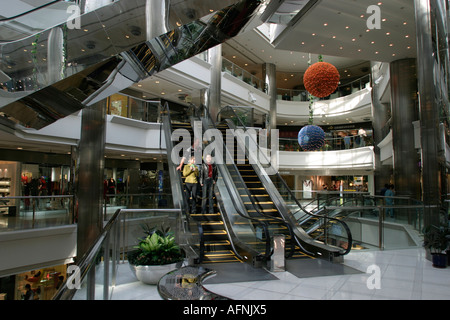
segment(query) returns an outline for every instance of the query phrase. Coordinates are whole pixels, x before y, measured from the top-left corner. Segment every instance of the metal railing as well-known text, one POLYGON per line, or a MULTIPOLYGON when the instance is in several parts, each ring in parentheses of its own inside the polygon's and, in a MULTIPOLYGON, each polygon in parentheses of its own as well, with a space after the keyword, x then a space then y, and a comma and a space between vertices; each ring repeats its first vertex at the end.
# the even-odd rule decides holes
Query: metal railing
POLYGON ((376 225, 376 233, 378 238, 375 246, 381 250, 399 246, 398 239, 400 236, 400 232, 407 232, 412 240, 410 246, 417 246, 416 241, 420 236, 424 224, 423 222, 425 207, 424 203, 410 197, 394 196, 360 195, 360 200, 354 204, 346 205, 325 205, 322 210, 322 214, 326 217, 335 217, 347 221, 352 227, 352 232, 356 242, 365 243, 365 236, 363 230, 357 230, 357 223, 366 225, 366 230, 369 225, 376 225), (413 239, 414 235, 410 233, 415 230, 416 239, 413 239), (388 244, 385 243, 388 238, 388 244), (351 224, 350 220, 354 221, 351 224), (389 227, 389 234, 387 231, 389 227))
MULTIPOLYGON (((142 231, 141 225, 146 225, 150 227, 159 227, 161 220, 165 222, 166 227, 168 223, 171 230, 176 229, 175 235, 178 243, 182 243, 182 238, 186 236, 183 232, 180 226, 182 222, 180 209, 121 209, 116 211, 112 218, 107 223, 102 232, 95 242, 83 257, 78 257, 76 264, 68 266, 68 275, 67 279, 53 298, 53 300, 110 300, 113 294, 120 265, 125 265, 126 255, 129 249, 136 245, 139 238, 145 235, 142 231)), ((189 257, 189 251, 185 250, 188 259, 189 257)), ((126 272, 132 272, 128 267, 126 272)))
MULTIPOLYGON (((279 211, 281 217, 286 221, 292 225, 296 237, 293 238, 297 241, 297 245, 305 252, 309 254, 315 254, 310 251, 317 251, 318 255, 326 254, 329 259, 333 259, 332 256, 336 255, 345 255, 350 252, 352 244, 352 235, 347 225, 342 221, 338 219, 329 217, 329 220, 336 224, 340 225, 343 230, 347 235, 348 245, 344 248, 340 248, 339 253, 325 243, 325 247, 316 241, 311 241, 310 237, 304 234, 294 217, 297 211, 302 211, 307 215, 312 217, 321 218, 320 214, 307 211, 300 203, 295 196, 277 170, 272 174, 267 174, 261 163, 269 164, 269 169, 274 169, 266 154, 259 151, 257 155, 250 155, 249 146, 245 142, 245 151, 248 157, 253 157, 255 161, 256 158, 261 157, 255 164, 251 162, 256 172, 279 211)), ((235 114, 234 107, 228 106, 221 109, 216 119, 227 119, 226 112, 229 112, 229 118, 233 118, 238 122, 238 126, 246 132, 247 128, 244 122, 235 114)), ((255 147, 259 150, 259 145, 253 141, 255 147)), ((232 121, 227 121, 229 125, 233 125, 232 121)), ((253 140, 253 136, 249 135, 249 139, 253 140)))
POLYGON ((76 216, 74 206, 74 195, 52 195, 50 196, 14 196, 0 197, 0 209, 6 210, 0 217, 0 232, 5 231, 31 229, 52 226, 58 226, 72 224, 76 221, 76 216))

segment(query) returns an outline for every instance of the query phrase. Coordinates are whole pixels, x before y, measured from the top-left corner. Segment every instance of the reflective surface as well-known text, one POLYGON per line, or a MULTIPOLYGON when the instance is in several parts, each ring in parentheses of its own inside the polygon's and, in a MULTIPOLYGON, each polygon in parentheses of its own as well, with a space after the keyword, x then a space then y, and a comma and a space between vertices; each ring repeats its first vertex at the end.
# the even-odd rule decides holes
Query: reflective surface
POLYGON ((214 275, 216 271, 201 267, 194 267, 188 266, 168 273, 162 277, 158 284, 158 291, 162 298, 166 300, 230 300, 230 299, 212 292, 204 288, 202 284, 202 281, 214 275))
POLYGON ((244 1, 229 7, 202 21, 197 19, 237 1, 184 1, 170 7, 172 18, 170 24, 174 23, 172 31, 153 39, 146 45, 146 25, 155 21, 148 21, 145 8, 147 1, 143 0, 119 1, 79 16, 81 28, 69 28, 67 22, 57 27, 58 41, 62 41, 63 45, 57 48, 51 44, 57 40, 51 34, 53 29, 46 30, 18 41, 5 43, 0 46, 0 68, 3 72, 0 93, 0 106, 7 106, 0 110, 14 120, 27 126, 38 129, 82 108, 85 101, 90 101, 98 90, 104 91, 110 85, 114 90, 109 95, 126 88, 132 84, 126 78, 136 81, 164 69, 222 42, 238 33, 250 19, 260 2, 256 1, 244 1), (62 57, 63 63, 59 68, 48 67, 52 59, 52 54, 62 57), (69 102, 67 109, 59 107, 50 101, 64 99, 69 102), (130 66, 124 70, 119 57, 120 53, 130 66), (56 83, 51 82, 58 78, 64 79, 56 83), (130 62, 129 55, 136 59, 130 62), (39 121, 32 121, 39 116, 39 121), (124 53, 133 48, 129 53, 124 53), (186 26, 193 21, 192 25, 186 26))

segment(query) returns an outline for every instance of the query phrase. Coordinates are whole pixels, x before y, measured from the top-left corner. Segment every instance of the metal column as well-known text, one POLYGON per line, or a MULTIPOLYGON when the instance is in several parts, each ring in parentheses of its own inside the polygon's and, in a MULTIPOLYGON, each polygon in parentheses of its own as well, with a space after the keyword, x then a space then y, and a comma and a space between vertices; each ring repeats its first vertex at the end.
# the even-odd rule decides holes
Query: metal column
POLYGON ((441 181, 440 176, 438 152, 439 130, 439 106, 435 98, 436 89, 434 85, 434 75, 433 71, 435 65, 433 51, 432 28, 431 16, 432 12, 430 0, 414 0, 415 7, 416 21, 417 59, 417 70, 419 101, 420 109, 421 143, 422 153, 421 157, 422 171, 422 196, 425 207, 424 224, 426 226, 430 224, 437 224, 439 220, 440 192, 440 184, 447 181, 441 181))
POLYGON ((208 93, 207 103, 207 107, 212 118, 215 120, 221 108, 221 81, 222 59, 222 45, 220 44, 210 49, 209 50, 209 60, 211 64, 211 79, 209 88, 208 93))
POLYGON ((389 109, 390 107, 388 103, 382 103, 381 101, 382 92, 380 92, 380 83, 383 76, 383 71, 380 69, 381 63, 377 62, 371 62, 372 76, 372 113, 373 119, 372 123, 374 143, 375 161, 375 170, 374 174, 375 178, 374 184, 375 192, 379 191, 387 183, 389 183, 391 176, 391 167, 387 165, 382 165, 380 159, 380 151, 378 144, 385 138, 388 133, 386 129, 389 119, 389 109))
MULTIPOLYGON (((267 129, 268 131, 268 145, 273 146, 278 146, 278 140, 279 134, 273 135, 273 130, 277 128, 277 94, 276 71, 276 64, 264 63, 263 68, 264 84, 266 92, 269 96, 269 106, 268 123, 269 125, 267 129), (276 140, 277 141, 272 141, 272 135, 276 140)), ((271 152, 271 163, 274 168, 278 168, 277 157, 278 152, 271 152)))
POLYGON ((102 211, 103 182, 104 168, 104 153, 106 129, 105 117, 106 113, 106 99, 82 110, 81 136, 78 148, 79 153, 77 190, 78 212, 77 255, 79 258, 87 251, 97 238, 103 228, 102 211))
POLYGON ((420 175, 419 164, 420 160, 414 143, 414 129, 413 122, 418 120, 417 100, 416 59, 403 59, 395 61, 390 64, 391 100, 392 115, 391 118, 393 141, 394 179, 396 194, 400 195, 409 196, 416 199, 420 199, 420 175))

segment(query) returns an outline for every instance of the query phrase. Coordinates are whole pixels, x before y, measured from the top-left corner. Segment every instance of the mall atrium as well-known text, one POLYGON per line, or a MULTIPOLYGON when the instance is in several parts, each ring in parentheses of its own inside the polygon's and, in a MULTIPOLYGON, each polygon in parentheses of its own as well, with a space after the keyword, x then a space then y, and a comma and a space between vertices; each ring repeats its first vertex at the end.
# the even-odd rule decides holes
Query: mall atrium
MULTIPOLYGON (((0 293, 0 300, 445 300, 450 299, 450 232, 448 219, 450 151, 449 56, 450 0, 186 0, 182 1, 160 0, 4 0, 0 17, 0 293)), ((273 314, 274 309, 260 305, 255 309, 243 311, 273 314)))

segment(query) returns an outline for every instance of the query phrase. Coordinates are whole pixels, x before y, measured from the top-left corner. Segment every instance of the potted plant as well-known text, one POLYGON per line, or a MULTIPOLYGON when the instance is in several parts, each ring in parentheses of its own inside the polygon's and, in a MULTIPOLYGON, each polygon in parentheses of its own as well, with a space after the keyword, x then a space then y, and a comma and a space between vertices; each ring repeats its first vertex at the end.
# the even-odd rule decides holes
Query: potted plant
POLYGON ((136 249, 128 253, 128 259, 130 266, 135 272, 137 278, 144 283, 149 284, 157 284, 160 278, 167 273, 181 266, 184 256, 182 251, 179 246, 175 243, 175 237, 168 227, 165 231, 162 227, 161 229, 149 229, 145 232, 147 236, 139 240, 139 244, 134 247, 136 249))
POLYGON ((447 254, 443 252, 448 249, 450 237, 450 232, 448 227, 444 226, 437 226, 431 225, 426 227, 424 231, 424 247, 430 250, 433 266, 439 268, 445 268, 447 265, 447 254))

